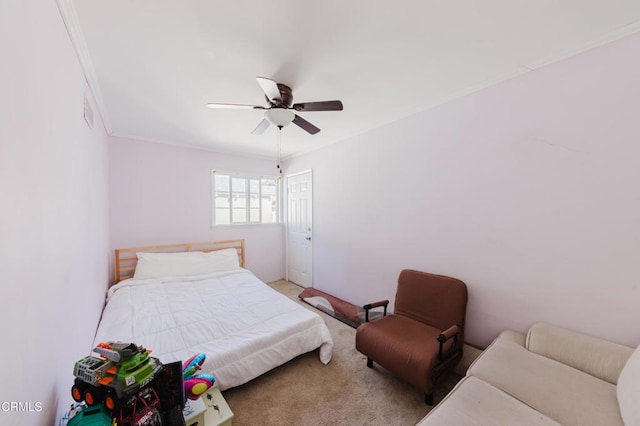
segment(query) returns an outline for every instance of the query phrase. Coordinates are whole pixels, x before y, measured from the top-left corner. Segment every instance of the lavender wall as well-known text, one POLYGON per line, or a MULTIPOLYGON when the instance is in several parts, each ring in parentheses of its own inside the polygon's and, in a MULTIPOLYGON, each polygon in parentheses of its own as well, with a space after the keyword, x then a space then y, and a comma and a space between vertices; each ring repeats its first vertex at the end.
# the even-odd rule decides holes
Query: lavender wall
POLYGON ((262 281, 270 282, 284 277, 284 238, 282 225, 237 226, 211 229, 211 189, 210 178, 211 168, 216 169, 274 175, 276 171, 276 162, 219 154, 207 151, 112 137, 109 146, 111 249, 161 244, 245 238, 246 267, 254 272, 262 281))
POLYGON ((468 284, 467 341, 485 346, 504 328, 525 331, 534 321, 547 321, 633 346, 640 344, 637 305, 640 298, 638 263, 640 256, 640 197, 637 188, 640 177, 640 119, 640 35, 636 35, 533 72, 285 163, 287 173, 314 168, 314 286, 358 304, 394 296, 396 275, 403 268, 414 268, 459 277, 468 284))
POLYGON ((104 300, 108 276, 107 163, 107 136, 96 112, 94 129, 87 127, 83 118, 83 99, 90 94, 55 2, 25 1, 3 2, 0 8, 0 51, 3 55, 0 70, 0 193, 3 199, 0 215, 0 321, 2 328, 0 375, 2 382, 0 386, 0 425, 58 425, 58 416, 68 409, 71 402, 72 369, 75 361, 89 353, 104 300), (22 411, 17 411, 6 403, 22 403, 22 411))

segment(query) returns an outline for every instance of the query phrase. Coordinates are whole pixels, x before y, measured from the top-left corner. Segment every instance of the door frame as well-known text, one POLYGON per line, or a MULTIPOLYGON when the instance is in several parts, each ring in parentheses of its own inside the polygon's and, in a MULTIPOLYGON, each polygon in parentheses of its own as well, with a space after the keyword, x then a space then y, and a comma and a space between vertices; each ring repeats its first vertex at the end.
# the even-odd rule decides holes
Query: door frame
POLYGON ((311 279, 310 287, 313 287, 313 233, 314 229, 313 220, 314 198, 313 169, 309 168, 295 173, 286 174, 283 185, 284 186, 283 191, 284 195, 283 205, 285 213, 284 219, 285 239, 285 255, 286 259, 285 270, 285 279, 289 282, 289 266, 290 252, 289 247, 290 243, 289 238, 289 178, 296 177, 296 176, 309 173, 311 178, 311 190, 312 194, 311 199, 311 231, 310 233, 311 237, 309 250, 310 254, 309 259, 309 275, 311 279))

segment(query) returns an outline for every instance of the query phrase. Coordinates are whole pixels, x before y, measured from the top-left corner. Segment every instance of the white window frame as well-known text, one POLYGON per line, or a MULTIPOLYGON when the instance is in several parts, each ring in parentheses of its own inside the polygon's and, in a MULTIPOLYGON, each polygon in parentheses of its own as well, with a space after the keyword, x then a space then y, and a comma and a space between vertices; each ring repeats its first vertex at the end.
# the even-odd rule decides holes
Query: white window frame
MULTIPOLYGON (((274 175, 263 175, 233 171, 211 169, 211 224, 212 228, 235 226, 252 226, 257 225, 259 226, 272 225, 281 223, 281 177, 274 175), (244 193, 246 196, 246 221, 238 222, 233 222, 233 197, 230 195, 233 193, 232 182, 229 182, 229 223, 216 224, 216 187, 215 182, 216 174, 220 175, 229 176, 230 180, 234 178, 245 179, 247 180, 244 193), (258 203, 259 209, 258 216, 260 221, 250 221, 250 216, 251 205, 249 198, 251 194, 250 189, 250 181, 263 180, 276 180, 276 217, 274 222, 262 222, 262 203, 258 203)), ((259 197, 261 200, 262 192, 262 181, 259 185, 259 197)))

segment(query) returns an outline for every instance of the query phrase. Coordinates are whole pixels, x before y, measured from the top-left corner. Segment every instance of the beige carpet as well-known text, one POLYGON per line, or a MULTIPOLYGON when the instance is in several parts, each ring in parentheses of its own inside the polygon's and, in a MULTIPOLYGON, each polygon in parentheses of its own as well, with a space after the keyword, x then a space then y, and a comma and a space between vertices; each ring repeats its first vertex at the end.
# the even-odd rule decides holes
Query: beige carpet
MULTIPOLYGON (((223 395, 234 413, 233 426, 256 425, 415 425, 431 408, 424 403, 423 394, 396 378, 375 363, 373 369, 366 368, 366 357, 355 350, 355 329, 319 311, 303 302, 297 297, 303 288, 285 281, 278 281, 269 285, 322 317, 330 330, 334 343, 333 358, 327 366, 320 362, 317 350, 300 356, 244 385, 224 391, 223 395)), ((453 374, 441 384, 435 395, 436 405, 461 377, 453 374)))

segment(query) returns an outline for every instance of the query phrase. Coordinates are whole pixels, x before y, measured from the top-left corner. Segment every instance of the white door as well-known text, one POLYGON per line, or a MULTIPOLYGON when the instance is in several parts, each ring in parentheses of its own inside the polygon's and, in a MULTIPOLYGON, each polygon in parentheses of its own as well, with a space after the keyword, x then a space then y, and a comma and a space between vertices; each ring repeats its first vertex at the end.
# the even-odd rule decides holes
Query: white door
POLYGON ((287 177, 287 225, 288 259, 288 280, 304 287, 312 287, 312 281, 312 171, 308 171, 287 177))

